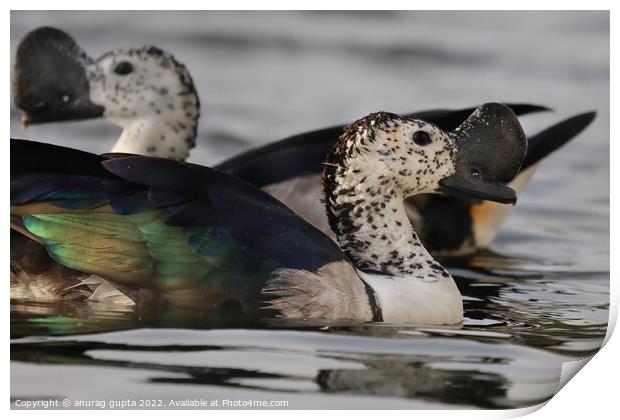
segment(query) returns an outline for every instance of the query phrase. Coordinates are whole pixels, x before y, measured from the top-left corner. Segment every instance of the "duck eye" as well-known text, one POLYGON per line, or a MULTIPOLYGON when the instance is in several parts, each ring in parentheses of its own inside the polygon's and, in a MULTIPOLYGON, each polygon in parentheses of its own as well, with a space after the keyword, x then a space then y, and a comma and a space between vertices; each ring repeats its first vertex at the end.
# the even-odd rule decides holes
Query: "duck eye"
POLYGON ((132 72, 133 70, 133 66, 130 62, 124 61, 117 64, 114 70, 115 73, 119 75, 126 75, 132 72))
POLYGON ((425 146, 431 143, 433 141, 432 140, 428 133, 427 133, 423 131, 418 131, 413 134, 412 140, 413 138, 414 143, 420 146, 425 146))
POLYGON ((480 175, 480 171, 476 168, 474 168, 473 170, 472 168, 471 175, 474 177, 479 177, 480 175))

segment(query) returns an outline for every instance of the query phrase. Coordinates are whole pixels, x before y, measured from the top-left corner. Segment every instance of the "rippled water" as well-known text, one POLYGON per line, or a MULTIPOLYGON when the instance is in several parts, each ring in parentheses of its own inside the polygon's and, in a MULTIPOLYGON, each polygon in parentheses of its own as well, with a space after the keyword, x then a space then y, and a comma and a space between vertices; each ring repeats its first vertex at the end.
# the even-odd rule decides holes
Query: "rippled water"
MULTIPOLYGON (((287 400, 291 408, 396 408, 523 407, 547 400, 557 388, 562 362, 582 358, 599 349, 606 331, 609 300, 609 22, 606 13, 205 13, 63 13, 12 12, 11 45, 36 25, 53 25, 69 31, 93 57, 115 48, 153 44, 172 51, 192 72, 204 105, 197 148, 190 160, 211 165, 244 149, 309 129, 345 122, 379 109, 403 112, 430 108, 468 106, 487 101, 535 102, 553 107, 557 112, 525 118, 525 131, 534 132, 571 114, 596 109, 599 115, 589 129, 542 164, 492 248, 466 260, 445 260, 465 299, 464 328, 444 329, 382 324, 321 328, 169 310, 156 312, 144 307, 122 313, 102 306, 49 305, 11 302, 11 395, 13 399, 54 397, 74 399, 248 399, 287 400)), ((11 110, 11 135, 63 144, 97 152, 108 151, 120 130, 102 121, 40 126, 20 131, 17 111, 11 110)))

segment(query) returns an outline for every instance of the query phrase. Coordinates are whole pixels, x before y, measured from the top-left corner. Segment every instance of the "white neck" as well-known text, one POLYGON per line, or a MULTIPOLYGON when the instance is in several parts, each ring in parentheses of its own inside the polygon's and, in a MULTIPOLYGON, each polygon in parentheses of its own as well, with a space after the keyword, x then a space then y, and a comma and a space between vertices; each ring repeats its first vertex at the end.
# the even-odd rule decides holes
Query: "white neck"
POLYGON ((196 121, 190 118, 179 121, 172 119, 149 117, 140 119, 126 119, 112 121, 123 127, 123 132, 112 149, 111 152, 140 154, 140 155, 160 157, 178 160, 186 160, 190 150, 194 145, 196 133, 196 121))
POLYGON ((407 216, 402 195, 395 191, 397 185, 382 184, 382 177, 380 171, 376 173, 345 171, 347 176, 336 176, 335 194, 327 194, 326 205, 327 212, 332 216, 333 227, 341 247, 357 267, 358 274, 373 290, 384 322, 409 322, 422 325, 452 325, 462 322, 463 316, 462 298, 454 280, 446 270, 430 256, 420 241, 407 216))
POLYGON ((364 171, 356 172, 346 170, 336 176, 336 183, 333 193, 326 192, 326 209, 332 220, 332 226, 341 247, 360 270, 395 275, 413 274, 422 277, 448 277, 448 273, 429 254, 420 241, 407 216, 402 195, 397 191, 398 185, 383 182, 388 176, 381 176, 381 171, 371 173, 364 171))
POLYGON ((420 325, 454 325, 463 322, 463 310, 462 297, 455 283, 451 277, 443 278, 419 278, 413 275, 398 276, 366 273, 358 270, 358 275, 372 288, 384 322, 397 323, 408 322, 420 325))

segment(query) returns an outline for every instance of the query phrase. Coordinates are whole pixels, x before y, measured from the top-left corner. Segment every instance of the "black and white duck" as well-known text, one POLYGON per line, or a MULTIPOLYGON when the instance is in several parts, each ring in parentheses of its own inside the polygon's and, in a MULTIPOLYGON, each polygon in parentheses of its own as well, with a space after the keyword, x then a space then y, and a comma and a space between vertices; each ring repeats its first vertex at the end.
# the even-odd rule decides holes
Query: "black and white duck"
POLYGON ((143 156, 115 155, 100 156, 67 148, 15 139, 11 146, 11 218, 13 229, 43 245, 51 257, 75 276, 59 276, 63 281, 84 282, 87 277, 101 277, 135 301, 148 292, 155 301, 173 305, 198 305, 205 310, 220 309, 292 319, 331 321, 339 320, 405 322, 428 325, 459 324, 463 318, 462 298, 450 274, 428 253, 410 223, 404 203, 406 198, 425 193, 444 193, 511 204, 516 202, 516 192, 506 185, 518 172, 526 152, 526 139, 515 113, 505 105, 492 103, 483 105, 451 133, 428 122, 384 112, 374 113, 348 126, 326 159, 322 179, 324 208, 336 241, 317 229, 275 198, 243 180, 211 168, 183 162, 143 156))

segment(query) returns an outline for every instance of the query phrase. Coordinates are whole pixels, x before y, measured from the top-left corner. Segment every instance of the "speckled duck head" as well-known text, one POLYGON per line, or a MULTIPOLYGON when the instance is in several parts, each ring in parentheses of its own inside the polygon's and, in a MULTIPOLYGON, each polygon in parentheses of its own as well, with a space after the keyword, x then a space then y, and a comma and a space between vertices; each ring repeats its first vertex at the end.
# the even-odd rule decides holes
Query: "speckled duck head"
POLYGON ((192 79, 185 66, 181 64, 170 54, 156 47, 148 47, 110 52, 95 60, 91 59, 68 34, 55 28, 43 27, 28 33, 18 46, 15 62, 13 80, 15 103, 23 112, 23 125, 54 121, 84 119, 102 117, 122 127, 123 132, 112 151, 132 153, 177 159, 186 159, 190 149, 194 146, 200 109, 199 99, 192 79))
POLYGON ((447 274, 429 255, 419 241, 406 216, 403 200, 414 195, 424 193, 443 193, 506 203, 516 203, 516 193, 504 184, 512 180, 518 171, 525 155, 527 140, 515 114, 504 104, 490 103, 481 106, 460 126, 452 132, 446 132, 429 123, 385 112, 373 113, 347 127, 327 160, 323 176, 323 189, 329 223, 345 253, 360 270, 395 275, 406 275, 425 269, 440 276, 447 274))

